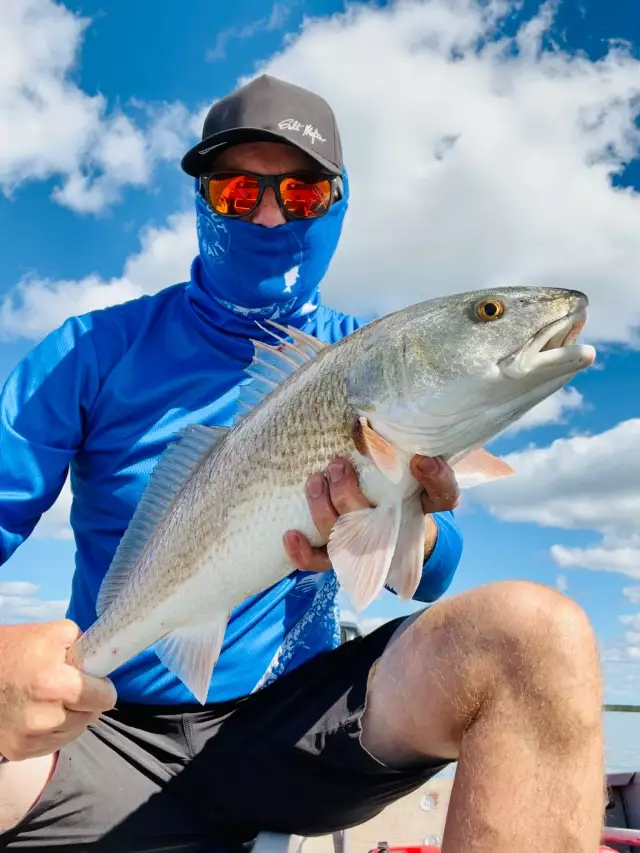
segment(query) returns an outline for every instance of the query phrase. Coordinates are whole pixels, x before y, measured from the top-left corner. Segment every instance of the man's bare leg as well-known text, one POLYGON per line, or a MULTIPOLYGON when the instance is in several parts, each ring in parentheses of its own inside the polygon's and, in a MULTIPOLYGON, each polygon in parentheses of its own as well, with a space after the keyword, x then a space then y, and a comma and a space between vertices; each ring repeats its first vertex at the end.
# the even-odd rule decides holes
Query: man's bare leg
POLYGON ((372 674, 367 707, 363 721, 363 745, 380 760, 393 766, 406 766, 426 755, 459 760, 443 842, 443 853, 594 853, 598 850, 605 802, 601 685, 596 643, 585 613, 571 600, 551 589, 523 582, 505 582, 482 587, 436 604, 398 632, 372 674))
POLYGON ((24 817, 39 798, 55 766, 56 755, 48 755, 15 762, 8 762, 0 764, 0 833, 12 828, 24 817))

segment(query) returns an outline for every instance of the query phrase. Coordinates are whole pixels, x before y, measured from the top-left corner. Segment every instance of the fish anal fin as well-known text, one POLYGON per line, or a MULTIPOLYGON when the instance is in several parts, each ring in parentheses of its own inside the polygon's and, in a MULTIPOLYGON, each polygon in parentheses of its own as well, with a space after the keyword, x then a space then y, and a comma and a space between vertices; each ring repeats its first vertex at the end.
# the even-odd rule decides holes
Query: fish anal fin
POLYGON ((407 602, 412 599, 420 583, 425 559, 425 519, 419 494, 405 501, 402 506, 402 512, 397 542, 387 577, 386 585, 391 587, 403 601, 407 602))
POLYGON ((213 670, 221 652, 229 614, 227 613, 212 621, 176 629, 156 644, 154 648, 161 661, 187 688, 201 704, 205 704, 213 670))
POLYGON ((370 458, 380 472, 390 481, 395 484, 399 483, 403 475, 402 462, 395 448, 375 431, 370 425, 366 417, 360 416, 354 428, 354 440, 357 450, 364 456, 370 458))
POLYGON ((211 427, 195 424, 187 427, 179 433, 178 440, 170 444, 159 459, 126 530, 117 548, 109 568, 103 579, 96 601, 97 616, 101 615, 118 596, 127 582, 131 571, 142 555, 149 541, 168 512, 174 500, 191 477, 202 460, 229 431, 229 427, 211 427))
POLYGON ((337 519, 328 542, 328 554, 339 581, 357 613, 364 610, 377 596, 384 586, 392 560, 398 536, 401 509, 399 504, 391 503, 369 509, 357 510, 342 515, 337 519))

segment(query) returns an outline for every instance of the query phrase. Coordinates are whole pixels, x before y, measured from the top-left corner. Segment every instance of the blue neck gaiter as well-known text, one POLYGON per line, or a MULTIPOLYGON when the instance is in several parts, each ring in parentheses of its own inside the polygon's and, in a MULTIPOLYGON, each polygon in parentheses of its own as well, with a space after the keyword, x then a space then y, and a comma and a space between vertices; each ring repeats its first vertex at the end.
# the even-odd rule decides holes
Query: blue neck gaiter
POLYGON ((344 175, 345 197, 334 203, 326 215, 316 220, 289 221, 272 229, 244 221, 225 218, 214 213, 196 188, 196 222, 199 252, 192 265, 188 296, 195 311, 209 328, 209 335, 219 333, 238 338, 265 337, 256 322, 273 319, 281 323, 302 327, 320 304, 319 285, 327 270, 337 248, 348 203, 348 178, 344 175))

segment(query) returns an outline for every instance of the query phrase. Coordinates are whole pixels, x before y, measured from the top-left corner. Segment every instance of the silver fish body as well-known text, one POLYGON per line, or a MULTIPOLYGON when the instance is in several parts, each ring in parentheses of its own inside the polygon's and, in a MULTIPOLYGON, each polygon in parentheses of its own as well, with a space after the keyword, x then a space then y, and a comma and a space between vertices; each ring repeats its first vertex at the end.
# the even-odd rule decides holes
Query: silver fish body
POLYGON ((424 522, 417 485, 408 468, 414 453, 444 457, 458 473, 461 486, 512 472, 481 448, 483 444, 594 361, 593 349, 572 342, 586 318, 587 299, 579 292, 544 288, 503 288, 429 300, 377 320, 330 347, 291 328, 274 348, 256 342, 251 382, 242 389, 238 417, 232 429, 192 425, 160 460, 103 582, 97 605, 98 619, 72 647, 68 660, 91 674, 104 676, 151 645, 165 664, 204 703, 231 611, 246 599, 274 585, 293 571, 281 541, 284 531, 297 528, 316 545, 326 544, 311 521, 305 493, 307 475, 324 470, 335 456, 348 456, 359 473, 360 485, 374 507, 340 517, 327 544, 333 567, 356 610, 364 609, 388 583, 405 599, 411 599, 420 580, 424 558, 424 522))

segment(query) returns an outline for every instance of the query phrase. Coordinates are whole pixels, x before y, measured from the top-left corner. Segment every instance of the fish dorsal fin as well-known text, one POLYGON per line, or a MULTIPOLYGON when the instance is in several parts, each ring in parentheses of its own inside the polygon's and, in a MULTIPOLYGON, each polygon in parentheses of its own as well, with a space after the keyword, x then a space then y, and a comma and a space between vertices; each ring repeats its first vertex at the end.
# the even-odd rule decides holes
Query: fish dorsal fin
POLYGON ((149 540, 158 526, 166 516, 175 498, 189 479, 201 461, 228 432, 229 427, 211 427, 195 424, 180 431, 178 440, 170 444, 157 463, 130 522, 117 548, 110 566, 103 580, 97 597, 96 606, 97 616, 101 615, 118 595, 126 582, 132 569, 143 553, 149 540))
POLYGON ((277 345, 271 345, 252 339, 254 350, 254 358, 245 371, 252 378, 250 382, 241 386, 234 423, 242 420, 245 416, 286 379, 307 363, 313 360, 329 346, 310 335, 290 326, 282 326, 274 321, 268 320, 267 322, 285 335, 291 336, 292 342, 257 323, 259 327, 277 340, 277 345))
POLYGON ((307 360, 312 360, 317 355, 327 349, 329 345, 310 335, 292 326, 283 326, 272 320, 267 320, 267 322, 282 333, 291 337, 294 343, 292 344, 288 342, 281 336, 279 336, 269 330, 265 330, 274 336, 280 343, 285 345, 290 348, 295 347, 299 351, 306 355, 307 360))

